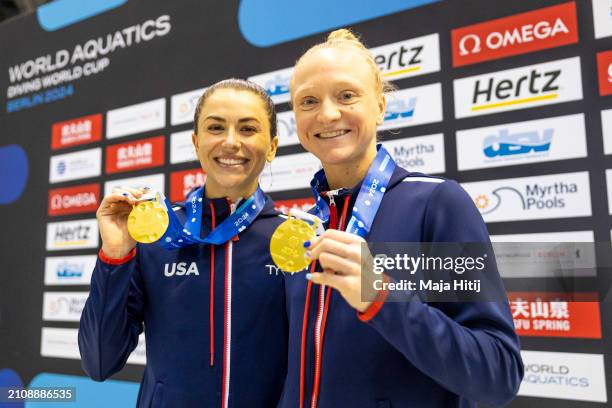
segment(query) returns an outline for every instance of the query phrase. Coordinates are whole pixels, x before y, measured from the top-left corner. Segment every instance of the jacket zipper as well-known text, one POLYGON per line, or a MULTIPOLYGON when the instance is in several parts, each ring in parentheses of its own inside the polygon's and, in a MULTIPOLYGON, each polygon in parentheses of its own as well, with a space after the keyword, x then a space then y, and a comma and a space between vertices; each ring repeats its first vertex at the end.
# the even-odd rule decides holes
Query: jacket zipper
MULTIPOLYGON (((326 298, 326 286, 321 284, 319 294, 319 299, 316 322, 315 323, 315 368, 312 399, 311 400, 311 408, 317 408, 318 390, 316 386, 316 379, 320 377, 322 354, 322 323, 324 319, 326 298)), ((330 217, 329 228, 333 229, 338 227, 338 218, 334 195, 335 195, 336 191, 326 192, 330 202, 329 206, 330 212, 330 217)))
MULTIPOLYGON (((323 347, 323 342, 332 289, 326 290, 326 286, 322 285, 319 294, 320 294, 316 321, 315 324, 315 371, 312 396, 311 401, 311 408, 317 408, 320 383, 323 347)), ((350 194, 345 197, 342 213, 339 220, 334 196, 338 191, 331 191, 327 193, 330 200, 330 219, 329 228, 344 230, 346 222, 346 216, 351 196, 350 194)))
MULTIPOLYGON (((210 248, 210 284, 209 307, 209 314, 210 326, 209 330, 210 340, 210 367, 214 366, 215 338, 214 337, 215 334, 214 329, 214 289, 215 267, 215 245, 211 243, 210 248)), ((216 225, 216 218, 214 206, 211 200, 210 204, 211 214, 211 231, 215 229, 216 225)))
MULTIPOLYGON (((319 300, 316 323, 315 324, 315 379, 320 375, 321 363, 321 329, 325 305, 325 300, 326 286, 321 284, 319 294, 319 300)), ((311 408, 316 408, 318 392, 314 390, 312 397, 311 404, 311 408)))
POLYGON ((330 204, 329 206, 330 212, 329 210, 330 216, 328 228, 331 229, 336 229, 338 225, 338 219, 337 210, 335 202, 334 194, 337 193, 337 189, 336 191, 330 191, 325 194, 329 197, 330 204))
MULTIPOLYGON (((226 245, 226 262, 224 308, 225 318, 224 347, 223 379, 222 382, 223 386, 222 393, 222 408, 227 408, 229 405, 230 371, 231 363, 231 334, 232 322, 231 318, 232 304, 232 269, 233 247, 233 240, 229 239, 226 245)), ((235 212, 237 204, 230 203, 230 215, 235 212)))

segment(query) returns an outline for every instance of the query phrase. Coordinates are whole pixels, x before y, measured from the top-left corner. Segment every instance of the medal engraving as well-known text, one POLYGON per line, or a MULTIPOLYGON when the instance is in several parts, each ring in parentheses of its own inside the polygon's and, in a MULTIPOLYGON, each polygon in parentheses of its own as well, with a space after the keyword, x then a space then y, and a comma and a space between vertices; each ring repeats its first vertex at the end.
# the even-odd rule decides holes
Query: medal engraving
POLYGON ((299 219, 291 218, 277 227, 271 238, 270 245, 270 250, 272 258, 275 263, 282 271, 294 273, 302 270, 308 266, 311 261, 305 256, 306 250, 303 245, 305 241, 309 241, 316 236, 315 229, 305 221, 299 219))
POLYGON ((151 243, 155 242, 161 238, 167 230, 169 223, 169 219, 168 214, 162 205, 157 201, 143 201, 134 206, 128 218, 128 231, 131 237, 138 242, 143 243, 151 243))

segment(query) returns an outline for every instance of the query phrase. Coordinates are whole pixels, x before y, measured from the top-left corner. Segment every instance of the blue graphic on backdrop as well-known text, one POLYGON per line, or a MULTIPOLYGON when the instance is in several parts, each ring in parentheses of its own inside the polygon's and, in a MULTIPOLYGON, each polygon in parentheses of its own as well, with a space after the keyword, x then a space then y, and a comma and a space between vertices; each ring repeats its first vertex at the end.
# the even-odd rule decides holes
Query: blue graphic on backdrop
POLYGON ((25 151, 17 144, 0 147, 0 205, 5 204, 9 204, 17 200, 22 194, 26 185, 28 177, 28 159, 25 151))
POLYGON ((248 42, 255 46, 262 47, 268 47, 333 29, 342 27, 398 12, 433 3, 440 0, 386 0, 382 1, 364 0, 338 0, 330 1, 320 0, 298 1, 276 0, 242 0, 239 7, 238 16, 238 22, 242 34, 248 42))
POLYGON ((287 94, 290 92, 289 87, 290 80, 290 76, 285 77, 279 76, 281 75, 276 75, 273 79, 266 82, 265 86, 264 86, 268 93, 271 97, 278 95, 287 94))
MULTIPOLYGON (((0 387, 8 387, 21 388, 23 387, 23 383, 19 375, 14 371, 8 368, 0 369, 0 387)), ((23 402, 0 402, 0 408, 23 408, 24 406, 23 402)))
POLYGON ((541 136, 535 131, 511 134, 505 129, 500 130, 498 134, 491 135, 486 137, 483 142, 483 151, 486 156, 490 158, 498 156, 509 156, 522 154, 526 154, 532 152, 536 153, 549 151, 554 131, 554 129, 544 129, 541 136))
MULTIPOLYGON (((37 387, 76 387, 76 401, 65 405, 71 408, 97 408, 120 407, 132 407, 136 406, 139 384, 134 382, 111 380, 107 380, 103 382, 96 382, 86 377, 59 374, 45 373, 40 373, 34 377, 29 385, 30 388, 37 387)), ((25 408, 59 408, 58 402, 37 402, 35 403, 26 403, 25 408)))
POLYGON ((56 277, 60 280, 65 279, 63 280, 68 280, 81 278, 84 272, 85 264, 83 263, 71 263, 67 261, 59 264, 56 270, 56 277))
POLYGON ((47 31, 54 31, 89 18, 125 4, 128 0, 56 0, 41 6, 37 10, 37 16, 40 26, 47 31))
POLYGON ((407 100, 395 100, 389 101, 385 114, 384 121, 390 121, 400 119, 405 119, 413 117, 415 109, 416 103, 416 97, 412 97, 407 100))

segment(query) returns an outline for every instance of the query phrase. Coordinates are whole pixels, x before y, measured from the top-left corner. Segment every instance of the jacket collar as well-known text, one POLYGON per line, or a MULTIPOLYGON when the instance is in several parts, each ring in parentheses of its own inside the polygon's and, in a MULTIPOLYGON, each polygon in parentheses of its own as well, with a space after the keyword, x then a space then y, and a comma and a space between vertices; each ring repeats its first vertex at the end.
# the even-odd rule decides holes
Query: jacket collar
MULTIPOLYGON (((363 182, 363 178, 357 185, 351 188, 342 188, 335 190, 330 190, 327 182, 323 185, 320 186, 319 193, 322 196, 328 197, 330 195, 341 198, 346 196, 350 194, 352 198, 357 196, 363 182)), ((387 191, 391 189, 403 181, 407 176, 415 173, 411 173, 401 167, 396 165, 396 166, 391 176, 389 183, 387 187, 387 191)))
MULTIPOLYGON (((203 216, 202 219, 202 234, 204 235, 212 230, 213 213, 214 214, 215 226, 217 226, 231 215, 231 207, 232 201, 228 198, 218 198, 210 199, 203 196, 202 207, 203 216)), ((275 208, 274 201, 266 194, 264 206, 258 217, 273 217, 280 214, 275 208)), ((173 207, 179 207, 185 210, 187 202, 183 201, 173 204, 173 207)), ((240 201, 236 203, 238 208, 240 206, 241 202, 240 201)))

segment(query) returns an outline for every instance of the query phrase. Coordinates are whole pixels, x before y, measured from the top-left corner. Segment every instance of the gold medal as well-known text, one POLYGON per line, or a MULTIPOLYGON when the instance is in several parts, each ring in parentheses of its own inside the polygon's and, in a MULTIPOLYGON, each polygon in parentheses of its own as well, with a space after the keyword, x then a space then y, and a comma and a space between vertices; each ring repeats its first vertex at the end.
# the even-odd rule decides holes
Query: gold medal
POLYGON ((302 270, 308 266, 311 261, 305 257, 306 250, 303 245, 305 241, 311 240, 316 237, 315 227, 300 219, 292 218, 290 218, 277 227, 271 238, 270 245, 270 250, 272 258, 275 263, 282 271, 294 273, 302 270))
POLYGON ((157 201, 143 201, 134 206, 128 217, 128 231, 131 237, 136 241, 142 243, 153 243, 160 239, 166 231, 169 225, 169 217, 165 208, 157 201))

